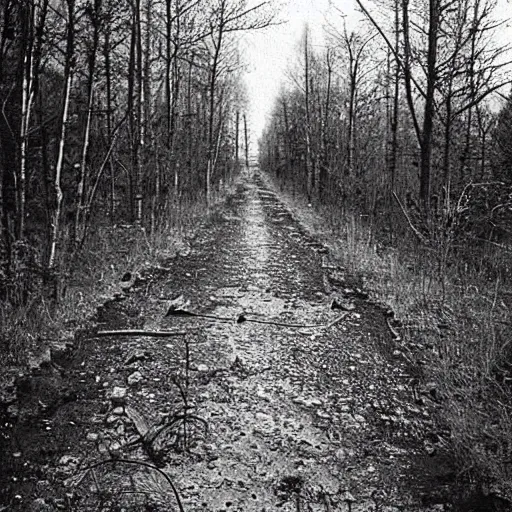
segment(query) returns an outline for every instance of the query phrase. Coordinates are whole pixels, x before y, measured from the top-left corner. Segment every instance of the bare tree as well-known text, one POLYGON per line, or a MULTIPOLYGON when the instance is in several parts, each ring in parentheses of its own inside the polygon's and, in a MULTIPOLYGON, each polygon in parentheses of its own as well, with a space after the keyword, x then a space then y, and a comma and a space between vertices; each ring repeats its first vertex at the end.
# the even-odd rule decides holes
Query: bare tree
MULTIPOLYGON (((64 76, 64 86, 62 96, 62 108, 60 118, 60 130, 57 159, 55 167, 55 172, 53 185, 54 191, 54 205, 50 216, 51 222, 49 237, 49 247, 47 265, 48 269, 53 273, 57 264, 58 250, 58 244, 61 233, 60 233, 62 210, 62 204, 63 196, 61 184, 67 138, 67 126, 69 114, 70 100, 75 64, 75 0, 66 0, 66 42, 64 76)), ((57 285, 56 279, 53 284, 57 285)))
POLYGON ((85 126, 84 130, 79 172, 79 179, 77 191, 76 207, 74 225, 74 245, 79 244, 83 236, 85 212, 84 211, 85 206, 84 201, 86 184, 88 160, 90 144, 91 130, 91 126, 94 106, 96 65, 100 41, 102 0, 94 0, 93 4, 88 6, 86 10, 86 14, 92 28, 91 41, 87 57, 87 72, 86 85, 87 105, 85 126))
POLYGON ((211 185, 214 169, 216 141, 215 134, 215 116, 218 105, 216 101, 217 88, 219 81, 223 74, 228 73, 232 68, 232 64, 227 58, 224 52, 229 51, 232 40, 230 36, 235 33, 246 31, 262 29, 269 26, 272 22, 273 18, 268 1, 249 8, 246 1, 217 0, 211 4, 208 18, 210 26, 209 35, 207 46, 210 58, 209 68, 208 93, 208 141, 207 145, 208 151, 206 171, 205 190, 207 203, 211 203, 211 185))

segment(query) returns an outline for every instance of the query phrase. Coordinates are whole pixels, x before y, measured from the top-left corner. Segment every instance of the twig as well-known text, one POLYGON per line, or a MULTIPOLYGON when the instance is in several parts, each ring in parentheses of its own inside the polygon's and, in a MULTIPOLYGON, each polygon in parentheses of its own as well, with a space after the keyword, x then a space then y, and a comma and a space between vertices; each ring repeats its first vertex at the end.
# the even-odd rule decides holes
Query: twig
POLYGON ((512 249, 511 248, 499 243, 495 242, 494 241, 479 237, 470 237, 470 239, 490 244, 499 248, 505 251, 506 252, 511 253, 512 249))
POLYGON ((325 326, 325 328, 329 329, 344 319, 349 315, 349 312, 345 312, 347 313, 344 313, 337 318, 332 321, 325 326))
POLYGON ((186 512, 183 506, 177 489, 168 475, 164 471, 157 467, 151 464, 144 461, 133 460, 129 459, 109 459, 107 460, 98 462, 86 467, 79 470, 79 472, 85 471, 87 472, 103 465, 121 463, 137 465, 143 466, 154 470, 163 476, 164 478, 169 484, 174 494, 180 512, 186 512))
POLYGON ((498 295, 500 276, 498 275, 496 279, 495 290, 492 304, 491 308, 489 312, 489 320, 491 324, 493 322, 492 321, 494 310, 496 306, 498 295))
POLYGON ((425 244, 428 242, 425 236, 415 227, 410 218, 405 208, 402 204, 396 193, 396 192, 393 191, 393 195, 395 199, 399 205, 410 227, 414 233, 421 242, 425 244))
POLYGON ((93 470, 91 470, 91 471, 98 495, 101 491, 101 490, 96 474, 97 473, 93 470))
POLYGON ((400 335, 398 332, 392 325, 389 318, 386 318, 386 322, 388 326, 389 329, 393 335, 396 341, 400 341, 401 339, 400 335))
POLYGON ((123 336, 135 336, 158 337, 168 337, 183 336, 187 335, 191 333, 191 331, 157 331, 135 330, 113 330, 109 331, 99 331, 95 333, 95 337, 123 336))

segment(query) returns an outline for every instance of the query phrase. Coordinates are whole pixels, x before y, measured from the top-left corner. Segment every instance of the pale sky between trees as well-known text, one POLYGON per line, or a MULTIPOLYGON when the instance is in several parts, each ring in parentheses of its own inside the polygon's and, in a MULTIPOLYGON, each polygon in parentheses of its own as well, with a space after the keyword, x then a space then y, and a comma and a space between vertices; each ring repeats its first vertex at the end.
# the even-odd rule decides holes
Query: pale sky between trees
MULTIPOLYGON (((278 18, 284 22, 282 24, 248 35, 243 45, 244 57, 248 65, 248 71, 246 79, 250 105, 250 125, 253 144, 252 151, 256 150, 255 143, 264 128, 266 117, 272 108, 276 96, 286 77, 286 73, 291 63, 297 60, 297 46, 303 32, 305 24, 309 26, 317 45, 322 45, 322 27, 328 22, 334 23, 337 19, 341 24, 341 12, 345 14, 348 27, 355 27, 364 17, 356 9, 356 0, 282 0, 278 18)), ((496 15, 504 19, 512 19, 512 0, 498 0, 496 15)), ((510 22, 502 32, 505 43, 512 42, 512 30, 510 22)), ((371 11, 376 12, 370 0, 365 0, 365 4, 371 11)), ((512 60, 512 52, 509 58, 512 60)))

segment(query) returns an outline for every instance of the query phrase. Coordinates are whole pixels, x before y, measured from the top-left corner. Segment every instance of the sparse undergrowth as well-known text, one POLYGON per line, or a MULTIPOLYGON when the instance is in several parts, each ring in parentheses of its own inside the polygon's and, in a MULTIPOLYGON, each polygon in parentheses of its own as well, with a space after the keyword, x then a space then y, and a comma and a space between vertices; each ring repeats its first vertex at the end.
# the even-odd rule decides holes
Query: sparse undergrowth
POLYGON ((512 288, 500 271, 500 262, 495 258, 494 278, 489 278, 489 268, 479 273, 468 271, 467 264, 453 265, 439 275, 431 252, 407 246, 403 240, 398 247, 384 246, 376 241, 375 228, 364 222, 360 216, 348 213, 344 219, 336 212, 312 208, 302 198, 293 197, 285 191, 281 196, 300 222, 315 235, 326 240, 334 257, 349 275, 358 275, 374 299, 391 307, 399 324, 405 356, 420 369, 422 384, 428 388, 436 410, 440 436, 437 441, 439 448, 452 454, 458 469, 457 479, 469 493, 476 492, 509 503, 512 498, 512 348, 509 335, 512 318, 510 311, 512 288))
MULTIPOLYGON (((131 224, 99 224, 90 235, 86 244, 73 261, 67 264, 60 277, 61 298, 56 305, 48 296, 37 255, 24 256, 20 258, 17 282, 11 284, 10 296, 13 300, 0 303, 0 356, 12 369, 36 366, 49 355, 49 346, 58 341, 66 342, 72 338, 75 330, 86 326, 98 306, 122 290, 122 280, 125 275, 137 276, 145 270, 160 267, 177 254, 188 251, 187 238, 194 234, 195 229, 206 217, 203 205, 198 203, 184 203, 169 214, 166 224, 150 233, 145 229, 131 224)), ((232 193, 238 182, 236 180, 212 198, 211 214, 232 193)))
POLYGON ((96 307, 120 289, 119 284, 126 271, 135 274, 144 268, 157 265, 162 261, 173 256, 184 244, 181 234, 171 230, 148 236, 145 231, 138 227, 121 225, 101 227, 95 232, 81 254, 76 258, 68 272, 68 278, 63 279, 62 300, 54 307, 44 292, 44 285, 35 288, 26 303, 10 304, 7 300, 0 308, 2 346, 1 350, 8 362, 14 365, 24 366, 31 363, 45 348, 48 342, 71 337, 75 329, 84 326, 96 307))

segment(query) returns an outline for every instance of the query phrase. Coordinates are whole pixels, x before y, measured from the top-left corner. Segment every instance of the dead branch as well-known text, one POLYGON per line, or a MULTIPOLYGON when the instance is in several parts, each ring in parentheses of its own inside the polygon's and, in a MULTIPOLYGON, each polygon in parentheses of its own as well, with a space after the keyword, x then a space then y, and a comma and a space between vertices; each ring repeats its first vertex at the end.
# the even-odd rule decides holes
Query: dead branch
POLYGON ((397 330, 393 327, 389 318, 386 318, 386 322, 389 329, 390 330, 394 337, 395 341, 400 341, 401 339, 401 337, 397 330))
POLYGON ((337 318, 332 321, 324 327, 328 329, 340 322, 344 319, 349 315, 349 312, 345 312, 337 318))
POLYGON ((95 337, 123 336, 134 336, 157 337, 169 337, 184 336, 191 333, 191 331, 157 331, 135 330, 111 330, 109 331, 99 331, 95 333, 95 337))
POLYGON ((489 244, 499 248, 506 252, 511 253, 512 253, 512 248, 508 247, 507 246, 494 241, 479 237, 470 237, 470 239, 489 244))
POLYGON ((419 240, 421 242, 424 244, 427 244, 427 240, 425 236, 416 228, 412 222, 408 213, 395 192, 393 190, 393 195, 395 199, 399 205, 409 225, 413 232, 419 240))
POLYGON ((247 317, 243 314, 238 315, 236 319, 230 317, 226 317, 207 314, 196 313, 181 309, 175 309, 171 307, 165 316, 174 316, 189 317, 211 319, 219 321, 228 322, 234 321, 238 324, 248 322, 269 325, 273 325, 281 327, 300 328, 300 329, 309 328, 328 328, 345 318, 345 314, 335 320, 334 323, 322 324, 302 324, 282 322, 274 320, 265 320, 247 317))

